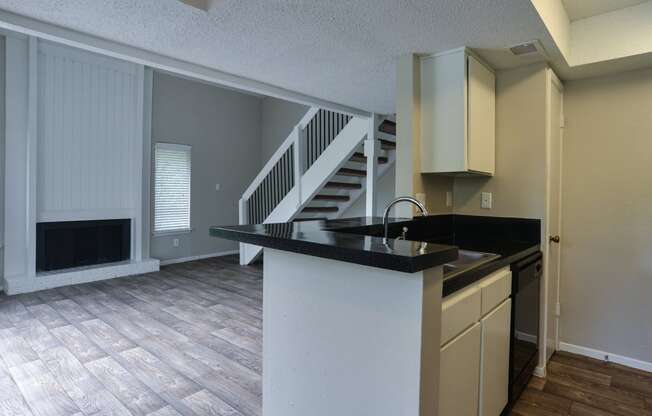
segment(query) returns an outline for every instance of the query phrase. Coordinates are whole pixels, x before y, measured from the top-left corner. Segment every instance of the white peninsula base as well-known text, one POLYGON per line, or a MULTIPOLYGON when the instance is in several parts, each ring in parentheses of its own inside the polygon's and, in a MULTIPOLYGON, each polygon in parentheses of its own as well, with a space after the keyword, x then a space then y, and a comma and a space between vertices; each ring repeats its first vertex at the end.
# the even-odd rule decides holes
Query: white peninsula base
POLYGON ((263 416, 437 416, 438 398, 442 281, 442 266, 410 274, 266 248, 264 254, 264 271, 263 408, 263 416))

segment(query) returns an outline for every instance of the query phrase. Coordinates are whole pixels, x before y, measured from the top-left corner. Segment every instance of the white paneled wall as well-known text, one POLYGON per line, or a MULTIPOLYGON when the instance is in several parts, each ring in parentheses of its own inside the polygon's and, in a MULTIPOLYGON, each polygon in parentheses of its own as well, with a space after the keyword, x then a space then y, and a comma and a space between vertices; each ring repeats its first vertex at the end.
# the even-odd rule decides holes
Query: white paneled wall
POLYGON ((142 151, 142 99, 143 67, 46 42, 38 42, 38 168, 37 215, 39 221, 121 218, 132 217, 140 207, 140 170, 142 151))

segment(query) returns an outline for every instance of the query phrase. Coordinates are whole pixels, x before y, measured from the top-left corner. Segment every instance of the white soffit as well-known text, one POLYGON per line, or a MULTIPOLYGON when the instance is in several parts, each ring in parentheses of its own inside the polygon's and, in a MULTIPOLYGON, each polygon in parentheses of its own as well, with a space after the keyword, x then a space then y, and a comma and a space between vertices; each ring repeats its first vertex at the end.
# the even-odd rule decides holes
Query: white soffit
POLYGON ((643 3, 650 0, 562 0, 564 6, 571 21, 577 20, 610 12, 643 3))
POLYGON ((644 68, 652 66, 652 1, 613 0, 530 0, 537 11, 562 55, 554 57, 551 64, 562 79, 578 79, 644 68), (591 16, 573 20, 569 15, 580 12, 572 9, 566 10, 567 3, 588 5, 582 12, 589 14, 602 12, 591 16))

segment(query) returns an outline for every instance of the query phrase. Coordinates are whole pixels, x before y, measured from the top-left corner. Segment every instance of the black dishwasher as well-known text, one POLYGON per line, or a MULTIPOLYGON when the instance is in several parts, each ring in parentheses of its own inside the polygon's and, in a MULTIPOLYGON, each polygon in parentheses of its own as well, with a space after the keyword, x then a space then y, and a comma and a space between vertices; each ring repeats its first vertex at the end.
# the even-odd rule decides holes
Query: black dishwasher
POLYGON ((540 334, 539 328, 540 294, 540 283, 543 269, 542 254, 539 252, 527 258, 511 265, 512 277, 512 313, 510 343, 509 408, 516 401, 527 385, 538 363, 538 349, 540 334))

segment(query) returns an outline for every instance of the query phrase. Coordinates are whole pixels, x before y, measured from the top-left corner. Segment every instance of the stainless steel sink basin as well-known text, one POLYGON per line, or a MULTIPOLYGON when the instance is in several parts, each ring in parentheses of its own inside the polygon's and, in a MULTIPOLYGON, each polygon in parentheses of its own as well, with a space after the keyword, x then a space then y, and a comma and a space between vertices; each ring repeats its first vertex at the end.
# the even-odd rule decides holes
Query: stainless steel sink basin
POLYGON ((458 255, 458 259, 443 265, 444 279, 450 278, 463 272, 487 263, 500 257, 501 256, 497 254, 465 250, 459 250, 458 255))

